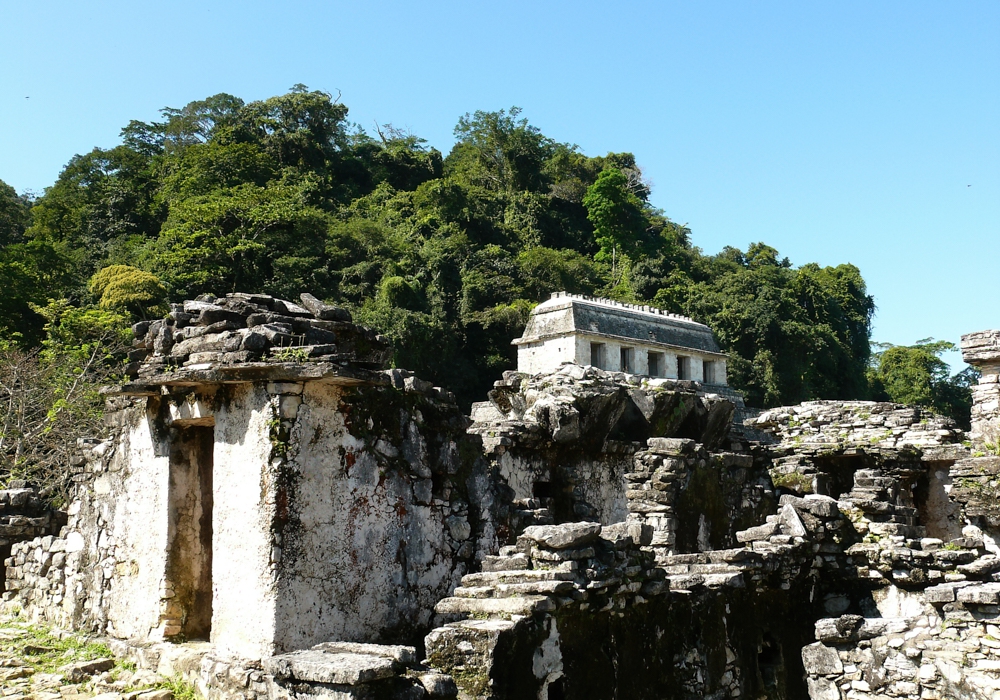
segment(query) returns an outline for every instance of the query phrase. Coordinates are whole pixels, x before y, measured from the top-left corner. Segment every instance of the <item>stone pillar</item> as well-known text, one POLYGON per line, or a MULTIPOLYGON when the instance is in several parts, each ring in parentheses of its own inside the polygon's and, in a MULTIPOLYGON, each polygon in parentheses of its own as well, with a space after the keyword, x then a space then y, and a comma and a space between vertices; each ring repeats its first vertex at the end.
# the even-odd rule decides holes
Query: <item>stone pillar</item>
POLYGON ((985 330, 962 335, 961 346, 964 361, 978 368, 981 372, 981 377, 977 386, 972 389, 971 439, 978 445, 989 443, 993 445, 1000 443, 1000 330, 985 330))

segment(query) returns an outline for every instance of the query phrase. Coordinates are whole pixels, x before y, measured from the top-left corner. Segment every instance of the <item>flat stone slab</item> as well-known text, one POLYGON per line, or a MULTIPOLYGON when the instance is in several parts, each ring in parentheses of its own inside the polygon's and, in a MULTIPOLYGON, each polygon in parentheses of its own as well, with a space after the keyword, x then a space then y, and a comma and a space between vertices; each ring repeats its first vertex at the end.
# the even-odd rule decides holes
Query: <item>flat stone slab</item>
POLYGON ((311 650, 321 651, 329 653, 346 653, 375 655, 390 658, 401 664, 408 665, 414 664, 418 661, 415 648, 411 646, 395 645, 386 645, 338 641, 316 644, 311 650))
POLYGON ((472 614, 495 615, 530 615, 537 612, 548 612, 556 609, 557 605, 551 598, 539 595, 527 595, 522 596, 503 598, 488 598, 484 599, 452 597, 442 599, 435 606, 435 611, 439 614, 472 614))
POLYGON ((357 685, 395 676, 395 662, 393 658, 377 654, 328 652, 316 649, 307 649, 272 657, 263 661, 264 670, 277 678, 284 679, 289 678, 301 681, 342 685, 357 685))
POLYGON ((565 549, 578 547, 597 538, 601 531, 602 527, 599 523, 587 522, 578 522, 556 525, 543 525, 526 527, 522 536, 543 546, 553 549, 565 549))
POLYGON ((1000 603, 1000 583, 987 583, 987 584, 968 586, 957 591, 956 597, 958 602, 966 604, 979 605, 994 605, 1000 603))

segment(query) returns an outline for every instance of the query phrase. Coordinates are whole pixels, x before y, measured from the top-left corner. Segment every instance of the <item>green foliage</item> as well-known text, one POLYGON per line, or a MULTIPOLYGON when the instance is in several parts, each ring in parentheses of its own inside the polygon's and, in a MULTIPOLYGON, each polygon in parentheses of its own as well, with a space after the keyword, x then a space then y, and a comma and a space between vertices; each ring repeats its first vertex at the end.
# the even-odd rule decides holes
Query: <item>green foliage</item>
POLYGON ((858 269, 851 265, 824 268, 811 264, 794 270, 785 258, 779 261, 777 251, 762 244, 754 244, 744 256, 738 249, 729 248, 713 258, 703 259, 693 272, 703 280, 692 283, 679 294, 679 310, 707 323, 716 333, 722 346, 731 353, 729 370, 730 382, 746 391, 749 405, 770 406, 796 403, 813 398, 844 399, 864 397, 866 390, 865 371, 869 357, 868 338, 874 305, 858 269))
POLYGON ((614 261, 618 254, 635 255, 645 228, 646 219, 642 201, 628 188, 628 180, 622 171, 614 167, 610 167, 601 172, 596 181, 587 190, 583 200, 588 218, 594 225, 595 236, 600 249, 596 259, 614 261))
POLYGON ((99 270, 90 280, 89 287, 92 294, 99 298, 99 306, 106 309, 114 309, 126 311, 138 318, 147 318, 158 311, 165 311, 166 290, 158 278, 150 273, 128 265, 112 265, 99 270))
POLYGON ((106 645, 74 634, 62 634, 57 636, 46 628, 8 622, 0 623, 0 629, 7 633, 3 638, 3 650, 6 655, 28 658, 35 673, 56 673, 60 667, 69 664, 105 658, 113 658, 113 653, 106 645))
POLYGON ((73 267, 69 259, 58 252, 54 246, 44 241, 31 241, 9 245, 0 249, 0 278, 4 284, 3 293, 0 297, 0 332, 3 338, 19 342, 26 348, 41 342, 44 332, 44 319, 33 311, 34 305, 44 304, 51 295, 72 286, 74 277, 73 267))
POLYGON ((348 122, 348 108, 328 94, 298 85, 285 94, 250 103, 224 93, 162 111, 161 121, 128 123, 120 145, 74 157, 25 218, 13 192, 0 188, 0 251, 0 274, 9 287, 0 304, 0 325, 27 348, 44 341, 46 317, 38 313, 51 297, 71 299, 74 307, 95 294, 101 311, 141 317, 159 313, 162 298, 177 300, 204 292, 261 291, 292 299, 303 290, 352 309, 357 319, 389 336, 397 350, 393 362, 454 391, 464 404, 481 398, 501 371, 514 367, 517 356, 510 340, 520 334, 532 306, 559 289, 654 305, 691 316, 714 327, 725 350, 732 353, 731 380, 757 406, 817 398, 858 398, 867 392, 868 341, 873 304, 858 270, 851 265, 794 267, 764 243, 707 256, 691 245, 691 232, 648 204, 650 189, 630 152, 588 158, 574 145, 553 141, 522 117, 519 108, 465 114, 455 127, 456 143, 446 157, 414 135, 383 124, 371 136, 348 122), (18 223, 2 228, 9 209, 18 223))
POLYGON ((944 352, 957 349, 953 343, 926 338, 911 346, 896 346, 889 344, 877 344, 880 350, 874 354, 868 376, 873 398, 906 404, 923 406, 953 418, 967 429, 970 424, 972 399, 971 388, 978 380, 978 371, 971 367, 953 376, 949 376, 949 367, 940 357, 944 352))
POLYGON ((77 437, 98 437, 105 431, 102 422, 103 398, 99 392, 100 385, 116 381, 128 331, 128 319, 118 313, 94 307, 78 307, 63 299, 32 308, 44 321, 44 339, 39 347, 27 352, 9 343, 0 345, 0 480, 25 479, 37 486, 56 504, 65 497, 69 476, 65 468, 76 453, 77 437))
POLYGON ((23 235, 30 222, 31 214, 31 202, 29 198, 19 194, 10 186, 0 179, 0 247, 23 241, 23 235))

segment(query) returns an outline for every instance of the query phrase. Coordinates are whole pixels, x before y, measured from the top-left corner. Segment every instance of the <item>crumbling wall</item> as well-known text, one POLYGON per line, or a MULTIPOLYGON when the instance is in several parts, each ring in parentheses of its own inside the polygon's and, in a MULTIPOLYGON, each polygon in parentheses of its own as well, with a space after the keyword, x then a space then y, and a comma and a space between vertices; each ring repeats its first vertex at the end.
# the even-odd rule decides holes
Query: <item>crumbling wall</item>
POLYGON ((961 348, 964 361, 980 370, 980 378, 977 384, 972 387, 973 399, 970 438, 980 448, 987 448, 995 455, 1000 449, 1000 330, 986 330, 963 335, 961 339, 961 348))
POLYGON ((824 567, 837 567, 836 555, 816 552, 827 543, 836 544, 841 516, 831 500, 791 499, 768 531, 738 533, 745 547, 654 558, 654 551, 641 545, 642 533, 625 523, 605 527, 587 522, 528 527, 515 545, 484 561, 484 571, 464 576, 461 587, 437 606, 444 620, 460 618, 433 631, 426 639, 429 662, 453 675, 463 691, 473 698, 686 698, 804 698, 803 669, 797 653, 812 638, 811 621, 821 614, 825 590, 824 567))
POLYGON ((718 396, 702 392, 694 382, 639 377, 569 363, 550 373, 530 376, 508 371, 490 393, 490 401, 474 405, 470 431, 482 437, 485 452, 498 482, 508 489, 513 504, 507 541, 511 541, 519 529, 529 525, 585 519, 610 524, 624 520, 629 511, 627 474, 631 471, 634 455, 645 447, 646 439, 653 436, 689 437, 715 447, 726 440, 734 405, 718 396))
POLYGON ((281 482, 288 512, 279 512, 275 527, 282 540, 281 564, 278 571, 277 647, 282 650, 302 648, 333 639, 367 642, 418 640, 430 626, 434 603, 449 593, 476 558, 476 539, 490 536, 488 503, 477 440, 466 434, 467 421, 455 404, 389 387, 344 388, 317 382, 298 386, 301 394, 282 397, 283 402, 295 398, 296 409, 282 409, 282 415, 293 419, 281 482))
POLYGON ((8 578, 5 599, 23 608, 32 619, 62 627, 129 636, 147 635, 157 627, 167 530, 165 488, 168 472, 164 436, 156 431, 157 419, 142 406, 120 401, 110 406, 105 418, 119 429, 119 441, 87 445, 86 457, 77 497, 68 508, 68 523, 56 537, 38 538, 15 545, 7 568, 8 578))
MULTIPOLYGON (((64 515, 51 507, 48 503, 35 489, 28 487, 27 482, 15 480, 7 489, 0 489, 0 563, 10 558, 13 545, 35 538, 58 533, 59 528, 65 521, 64 515)), ((6 567, 0 567, 0 591, 4 590, 6 578, 6 567)))

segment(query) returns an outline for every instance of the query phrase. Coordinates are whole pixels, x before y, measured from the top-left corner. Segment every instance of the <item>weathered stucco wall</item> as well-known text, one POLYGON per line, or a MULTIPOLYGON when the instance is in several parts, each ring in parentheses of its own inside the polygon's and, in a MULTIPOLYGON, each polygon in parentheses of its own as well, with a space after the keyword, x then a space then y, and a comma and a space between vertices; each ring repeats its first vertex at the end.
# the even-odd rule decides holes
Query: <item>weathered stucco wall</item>
POLYGON ((124 428, 120 444, 111 446, 113 454, 106 468, 94 475, 93 496, 82 500, 79 512, 70 524, 70 532, 63 535, 70 551, 81 545, 89 548, 96 563, 104 558, 95 537, 112 539, 116 544, 112 553, 114 574, 110 579, 106 596, 108 631, 115 636, 143 638, 151 635, 160 625, 160 605, 165 573, 168 531, 169 431, 162 423, 159 401, 151 401, 147 407, 144 402, 122 413, 124 428), (104 532, 98 527, 102 521, 108 525, 104 532))
POLYGON ((465 480, 472 478, 474 453, 459 443, 468 441, 464 419, 453 405, 439 404, 391 389, 343 388, 320 383, 306 383, 291 436, 287 480, 289 512, 283 527, 283 553, 279 576, 276 644, 283 649, 299 648, 331 639, 369 642, 412 637, 429 628, 434 603, 453 588, 474 558, 474 530, 481 530, 480 513, 472 509, 465 480))
POLYGON ((272 462, 271 430, 274 416, 273 399, 263 384, 244 384, 230 389, 216 409, 213 491, 214 501, 212 544, 213 614, 211 639, 221 650, 247 658, 256 658, 273 653, 275 634, 275 584, 273 523, 278 501, 276 469, 272 462))

